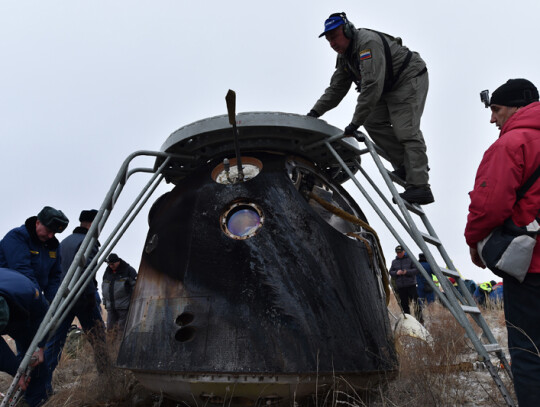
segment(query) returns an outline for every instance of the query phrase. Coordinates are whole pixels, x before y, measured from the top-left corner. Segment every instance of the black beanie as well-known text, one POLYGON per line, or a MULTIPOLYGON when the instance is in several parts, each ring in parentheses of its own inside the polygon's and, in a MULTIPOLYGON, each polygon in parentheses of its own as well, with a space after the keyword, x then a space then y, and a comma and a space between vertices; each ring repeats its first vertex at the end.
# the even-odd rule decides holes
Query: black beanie
POLYGON ((494 91, 489 104, 493 104, 510 107, 522 107, 534 102, 539 101, 539 94, 537 88, 529 81, 525 79, 510 79, 503 85, 502 85, 494 91))

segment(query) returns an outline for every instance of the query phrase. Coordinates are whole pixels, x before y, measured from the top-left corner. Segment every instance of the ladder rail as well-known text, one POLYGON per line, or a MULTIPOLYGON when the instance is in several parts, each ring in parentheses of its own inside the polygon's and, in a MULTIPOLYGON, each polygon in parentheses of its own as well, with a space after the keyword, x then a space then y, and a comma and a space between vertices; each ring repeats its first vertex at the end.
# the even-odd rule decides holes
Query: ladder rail
MULTIPOLYGON (((331 145, 327 144, 329 150, 342 165, 344 170, 363 195, 392 234, 397 241, 404 247, 406 251, 410 252, 405 242, 387 218, 382 212, 352 172, 331 145)), ((448 309, 452 309, 448 300, 444 293, 440 292, 433 283, 435 290, 441 301, 448 309)), ((431 276, 429 276, 425 270, 415 258, 411 258, 419 268, 423 271, 423 275, 427 280, 431 280, 431 276)), ((369 176, 363 170, 362 172, 364 175, 372 185, 374 184, 369 176)), ((393 213, 398 217, 400 216, 394 209, 393 213)), ((395 191, 395 192, 397 196, 397 191, 395 191)))
MULTIPOLYGON (((156 172, 155 176, 148 182, 142 193, 137 196, 115 228, 111 232, 109 237, 95 255, 90 264, 85 268, 86 256, 81 257, 81 262, 77 267, 74 277, 69 282, 68 289, 64 296, 64 301, 60 304, 56 313, 61 313, 61 317, 58 318, 56 324, 52 325, 50 330, 55 331, 69 313, 76 302, 84 291, 86 285, 90 283, 107 257, 141 210, 163 179, 163 175, 156 172)), ((86 250, 91 252, 97 239, 90 239, 86 250)))

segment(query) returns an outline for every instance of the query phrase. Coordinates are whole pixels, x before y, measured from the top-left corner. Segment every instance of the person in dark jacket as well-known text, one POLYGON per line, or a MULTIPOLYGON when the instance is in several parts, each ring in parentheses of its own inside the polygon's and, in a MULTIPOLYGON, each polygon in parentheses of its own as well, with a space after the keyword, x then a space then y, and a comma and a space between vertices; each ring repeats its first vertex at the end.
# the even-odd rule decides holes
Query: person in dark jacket
POLYGON ((10 268, 23 274, 33 282, 44 294, 49 304, 56 294, 61 282, 61 259, 58 249, 59 243, 54 234, 64 232, 69 222, 66 216, 59 210, 46 206, 37 215, 27 219, 25 224, 8 232, 0 242, 0 267, 10 268))
MULTIPOLYGON (((417 291, 419 299, 420 305, 429 304, 433 303, 435 300, 435 295, 432 286, 427 283, 423 275, 419 272, 417 276, 417 291)), ((433 273, 431 267, 428 262, 424 254, 420 252, 418 259, 420 263, 431 277, 433 273)))
MULTIPOLYGON (((3 337, 0 336, 0 370, 15 377, 20 363, 48 309, 48 304, 41 292, 37 289, 32 281, 19 272, 1 267, 0 272, 0 335, 7 335, 17 341, 17 345, 21 346, 19 354, 15 355, 3 337)), ((43 351, 44 343, 40 343, 33 357, 34 361, 30 364, 37 370, 36 366, 44 360, 43 351)), ((28 380, 23 374, 18 384, 23 390, 27 390, 28 380)))
MULTIPOLYGON (((68 218, 61 211, 46 205, 37 215, 27 219, 25 224, 8 232, 0 242, 0 267, 8 268, 16 271, 28 278, 39 291, 43 293, 48 303, 52 301, 60 285, 62 277, 61 270, 61 258, 58 241, 55 237, 55 233, 60 233, 65 230, 69 222, 68 218)), ((39 405, 48 398, 46 387, 48 374, 46 369, 40 365, 31 375, 32 379, 25 394, 26 402, 32 407, 39 405)), ((20 354, 24 353, 31 342, 16 340, 17 348, 20 354)))
POLYGON ((107 311, 107 331, 117 330, 119 332, 123 332, 126 321, 132 294, 136 281, 137 275, 136 271, 126 262, 120 258, 115 253, 111 253, 107 259, 108 266, 105 271, 102 284, 102 291, 104 304, 107 311))
POLYGON ((389 272, 392 277, 394 277, 402 309, 406 313, 411 315, 409 302, 413 301, 415 305, 415 317, 422 323, 423 319, 420 307, 418 305, 418 296, 416 284, 416 277, 418 274, 418 270, 413 262, 404 250, 402 246, 397 246, 395 250, 397 256, 392 262, 389 272))
MULTIPOLYGON (((94 277, 94 281, 89 282, 69 314, 63 321, 46 347, 45 358, 49 373, 48 384, 48 391, 52 393, 52 376, 61 356, 68 332, 74 318, 78 319, 93 348, 98 373, 105 373, 110 365, 106 350, 105 326, 101 314, 101 302, 97 288, 97 282, 94 277)), ((80 226, 76 227, 71 235, 66 238, 60 243, 62 278, 64 278, 71 265, 97 214, 97 210, 82 210, 79 218, 80 226)), ((99 250, 99 242, 96 242, 86 262, 86 267, 90 264, 99 250)))

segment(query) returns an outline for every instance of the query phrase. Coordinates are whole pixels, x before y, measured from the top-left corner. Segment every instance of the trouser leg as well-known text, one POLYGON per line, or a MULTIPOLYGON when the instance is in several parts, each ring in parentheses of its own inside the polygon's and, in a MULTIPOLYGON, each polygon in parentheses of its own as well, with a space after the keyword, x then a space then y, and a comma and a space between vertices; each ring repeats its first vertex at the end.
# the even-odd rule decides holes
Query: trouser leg
POLYGON ((503 285, 504 306, 508 335, 508 345, 512 363, 512 372, 514 376, 514 386, 520 407, 540 406, 540 312, 540 275, 528 275, 522 284, 513 278, 504 278, 503 285))
POLYGON ((0 370, 9 374, 15 377, 20 362, 9 346, 6 342, 3 337, 0 337, 0 370))
POLYGON ((92 309, 86 309, 78 313, 77 316, 86 335, 93 349, 97 369, 99 373, 103 373, 108 370, 110 366, 110 362, 107 351, 106 342, 105 327, 103 322, 98 304, 96 303, 92 309))
POLYGON ((416 286, 412 286, 408 288, 409 290, 409 302, 412 302, 413 305, 415 318, 420 322, 422 323, 424 322, 423 317, 422 310, 418 295, 417 288, 416 286))
POLYGON ((59 362, 66 339, 68 331, 74 319, 74 315, 71 312, 62 322, 51 339, 46 345, 44 353, 44 362, 47 367, 47 374, 46 387, 48 393, 52 394, 53 390, 52 385, 52 381, 53 373, 59 362))
POLYGON ((127 309, 125 310, 118 310, 118 316, 119 314, 118 320, 119 332, 122 336, 124 331, 127 320, 128 311, 127 309))
POLYGON ((30 407, 35 407, 39 406, 43 403, 48 399, 47 390, 46 391, 47 381, 49 376, 47 367, 45 363, 42 363, 34 368, 31 374, 31 379, 28 387, 25 393, 25 399, 30 407))
POLYGON ((404 149, 394 133, 387 105, 384 101, 380 100, 376 105, 363 125, 374 143, 384 151, 393 167, 396 169, 404 165, 404 149))
POLYGON ((429 81, 428 74, 426 73, 418 77, 412 79, 395 90, 383 96, 382 100, 386 103, 390 120, 395 137, 402 149, 403 153, 402 161, 406 171, 406 178, 407 186, 423 186, 428 185, 428 160, 426 152, 426 145, 420 128, 420 124, 427 96, 429 85, 429 81))
POLYGON ((109 331, 113 331, 116 327, 117 319, 118 321, 117 311, 112 309, 107 309, 107 330, 109 331))
POLYGON ((409 291, 407 287, 403 287, 398 289, 398 293, 400 298, 400 302, 404 312, 407 314, 410 314, 409 299, 409 291))

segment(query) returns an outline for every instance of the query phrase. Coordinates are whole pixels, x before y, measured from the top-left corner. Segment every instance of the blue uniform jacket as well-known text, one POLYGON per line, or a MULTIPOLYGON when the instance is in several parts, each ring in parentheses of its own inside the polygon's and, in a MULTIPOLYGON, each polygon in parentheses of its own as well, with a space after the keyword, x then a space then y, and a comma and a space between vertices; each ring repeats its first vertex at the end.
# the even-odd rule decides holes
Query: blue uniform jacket
MULTIPOLYGON (((5 334, 10 336, 27 347, 30 343, 48 309, 48 304, 35 284, 19 272, 10 269, 0 268, 0 296, 4 297, 9 307, 10 315, 8 324, 0 334, 5 334)), ((11 350, 5 342, 0 336, 0 370, 15 375, 17 369, 20 361, 11 350)), ((38 346, 43 347, 43 341, 38 346)))
POLYGON ((26 220, 25 225, 11 230, 0 242, 0 267, 8 268, 19 272, 23 274, 33 282, 44 294, 46 299, 51 302, 55 295, 60 285, 62 277, 61 270, 61 261, 58 248, 59 244, 57 239, 53 238, 45 242, 41 242, 36 235, 35 225, 37 217, 32 217, 26 220))
MULTIPOLYGON (((80 227, 75 228, 72 234, 65 238, 60 244, 62 279, 64 278, 72 263, 80 247, 88 232, 88 228, 80 227)), ((86 267, 90 264, 97 253, 99 249, 100 243, 96 242, 86 262, 86 267)), ((93 295, 97 290, 97 282, 94 277, 94 284, 89 283, 84 292, 88 295, 93 295)))

